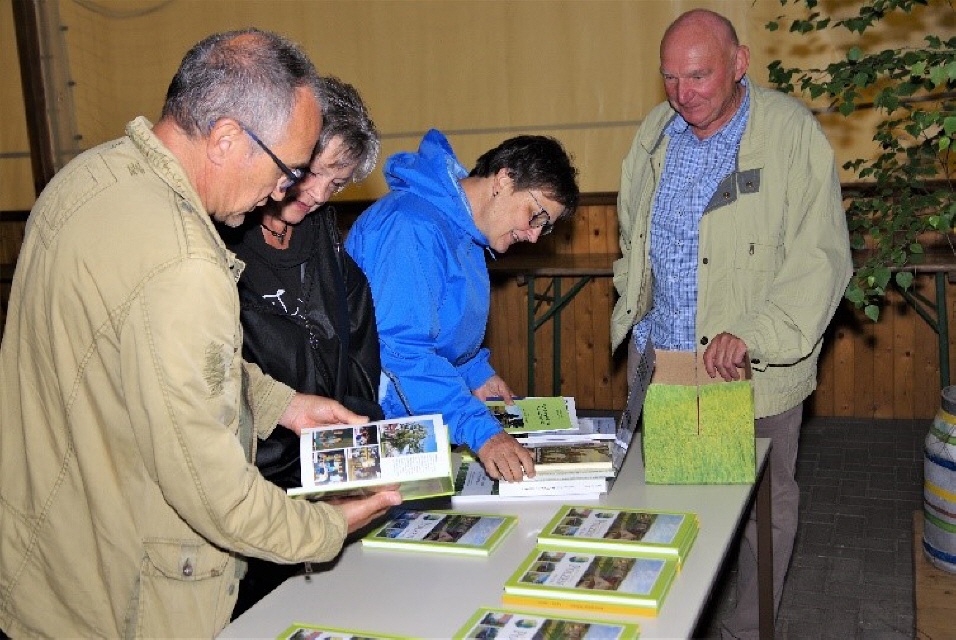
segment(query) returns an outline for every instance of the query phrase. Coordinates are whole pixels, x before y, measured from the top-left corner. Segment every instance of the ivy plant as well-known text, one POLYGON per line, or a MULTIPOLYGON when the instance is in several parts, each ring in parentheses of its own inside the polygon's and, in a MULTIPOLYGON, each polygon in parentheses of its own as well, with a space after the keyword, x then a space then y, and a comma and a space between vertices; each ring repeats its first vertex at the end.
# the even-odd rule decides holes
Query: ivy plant
MULTIPOLYGON (((884 296, 892 281, 905 292, 913 285, 913 271, 906 268, 923 260, 927 246, 943 244, 953 250, 952 234, 956 220, 956 194, 953 181, 956 110, 956 37, 926 34, 921 46, 873 51, 855 45, 824 68, 790 68, 775 60, 769 65, 770 81, 785 92, 801 91, 815 101, 826 100, 831 108, 846 116, 864 109, 875 109, 880 113, 873 138, 877 148, 875 157, 852 159, 843 167, 858 177, 857 188, 845 192, 852 248, 866 251, 844 296, 874 321, 878 320, 884 296)), ((766 24, 770 32, 785 28, 800 35, 834 28, 861 35, 892 15, 912 14, 931 4, 940 4, 943 11, 956 11, 951 0, 863 0, 854 4, 847 17, 838 19, 823 14, 817 0, 779 0, 781 5, 805 5, 804 18, 779 18, 766 24)))

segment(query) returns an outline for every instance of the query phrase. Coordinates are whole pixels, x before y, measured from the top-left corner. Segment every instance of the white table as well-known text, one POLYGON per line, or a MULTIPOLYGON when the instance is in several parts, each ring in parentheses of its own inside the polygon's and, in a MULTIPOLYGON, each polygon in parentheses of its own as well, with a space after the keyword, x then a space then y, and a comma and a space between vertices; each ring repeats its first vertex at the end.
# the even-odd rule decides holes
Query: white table
MULTIPOLYGON (((475 558, 363 548, 360 543, 349 543, 335 564, 324 565, 308 580, 300 575, 290 579, 224 629, 221 638, 273 638, 295 622, 425 638, 449 638, 481 606, 501 606, 502 585, 532 549, 538 533, 563 500, 522 501, 476 503, 458 510, 491 513, 512 513, 520 516, 518 525, 489 558, 475 558)), ((771 554, 770 546, 769 439, 757 439, 758 481, 756 485, 646 485, 637 437, 611 492, 593 503, 698 513, 701 530, 657 617, 634 617, 641 629, 641 638, 690 638, 724 561, 743 529, 749 505, 757 500, 762 637, 773 637, 771 554)), ((563 615, 576 616, 579 612, 567 611, 563 615)))

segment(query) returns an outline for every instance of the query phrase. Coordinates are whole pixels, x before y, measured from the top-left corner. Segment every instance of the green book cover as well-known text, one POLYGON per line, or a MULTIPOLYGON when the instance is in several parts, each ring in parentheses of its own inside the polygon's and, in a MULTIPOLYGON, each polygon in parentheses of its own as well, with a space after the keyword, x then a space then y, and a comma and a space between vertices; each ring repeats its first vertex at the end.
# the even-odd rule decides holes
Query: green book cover
POLYGON ((411 637, 377 633, 330 627, 295 623, 277 636, 275 640, 411 640, 411 637))
POLYGON ((596 610, 606 606, 608 611, 626 611, 631 608, 635 614, 656 614, 663 602, 677 571, 677 563, 674 559, 625 554, 618 552, 588 553, 583 550, 546 548, 540 546, 535 548, 506 582, 504 588, 505 596, 525 597, 529 603, 536 599, 543 604, 552 601, 573 607, 575 602, 596 605, 596 610))
POLYGON ((699 530, 698 520, 696 514, 685 512, 673 512, 588 505, 562 505, 551 520, 544 526, 538 537, 538 543, 543 546, 582 549, 598 552, 604 551, 647 554, 676 559, 680 565, 687 556, 699 530))
POLYGON ((318 498, 332 496, 364 495, 384 485, 396 484, 406 500, 453 494, 454 486, 448 430, 439 414, 390 419, 359 425, 340 425, 303 429, 300 438, 300 463, 302 486, 288 490, 288 495, 318 498))
POLYGON ((573 399, 561 397, 528 397, 515 399, 514 404, 508 405, 502 400, 487 400, 485 403, 495 418, 499 421, 506 432, 516 435, 539 431, 555 431, 577 429, 577 418, 574 411, 573 399))
POLYGON ((460 640, 494 638, 496 640, 564 640, 569 639, 592 640, 631 640, 639 637, 639 625, 634 622, 615 621, 577 618, 528 612, 516 609, 481 607, 453 636, 453 640, 460 640))
POLYGON ((402 550, 421 552, 487 556, 497 547, 517 523, 517 516, 498 514, 464 513, 455 511, 394 509, 386 522, 372 531, 362 539, 363 547, 402 550))

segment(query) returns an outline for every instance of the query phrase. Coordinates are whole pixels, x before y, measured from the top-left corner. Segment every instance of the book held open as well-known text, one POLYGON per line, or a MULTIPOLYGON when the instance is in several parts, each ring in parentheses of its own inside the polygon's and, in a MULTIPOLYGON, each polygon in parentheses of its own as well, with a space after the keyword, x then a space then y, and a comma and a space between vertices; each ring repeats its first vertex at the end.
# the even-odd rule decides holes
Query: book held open
POLYGON ((448 431, 440 415, 433 414, 384 420, 360 425, 340 425, 303 429, 300 438, 300 456, 302 487, 288 489, 291 496, 362 495, 379 486, 396 484, 405 499, 421 498, 451 494, 454 489, 448 431))

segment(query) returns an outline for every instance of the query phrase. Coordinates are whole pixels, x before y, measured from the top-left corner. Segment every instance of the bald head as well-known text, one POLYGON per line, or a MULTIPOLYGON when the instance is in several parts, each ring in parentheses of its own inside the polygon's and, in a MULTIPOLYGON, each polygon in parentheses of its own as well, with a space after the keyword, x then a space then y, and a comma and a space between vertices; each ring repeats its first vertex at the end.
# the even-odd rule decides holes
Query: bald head
POLYGON ((676 34, 694 33, 717 42, 723 46, 730 47, 739 45, 737 33, 732 23, 725 17, 715 12, 704 9, 695 9, 686 12, 673 21, 666 30, 662 39, 661 46, 662 51, 672 37, 676 34))
POLYGON ((669 104, 687 123, 698 138, 703 139, 713 135, 733 117, 742 101, 744 92, 741 81, 749 65, 749 48, 739 44, 734 28, 726 18, 709 10, 693 10, 683 14, 668 27, 661 42, 661 71, 669 104))

